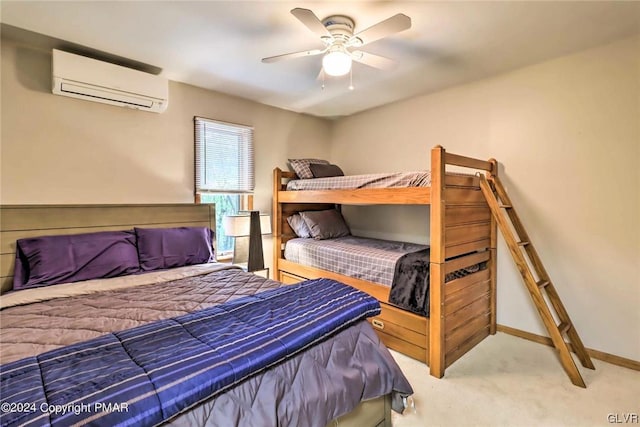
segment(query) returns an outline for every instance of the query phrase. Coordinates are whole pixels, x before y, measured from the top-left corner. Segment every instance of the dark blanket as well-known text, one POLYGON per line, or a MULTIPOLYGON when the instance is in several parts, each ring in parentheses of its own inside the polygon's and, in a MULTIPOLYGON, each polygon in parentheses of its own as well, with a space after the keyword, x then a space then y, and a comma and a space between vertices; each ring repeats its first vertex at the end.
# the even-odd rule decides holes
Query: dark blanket
POLYGON ((429 265, 430 253, 429 248, 423 250, 403 255, 396 263, 393 281, 389 297, 389 303, 422 316, 428 317, 429 313, 429 265))

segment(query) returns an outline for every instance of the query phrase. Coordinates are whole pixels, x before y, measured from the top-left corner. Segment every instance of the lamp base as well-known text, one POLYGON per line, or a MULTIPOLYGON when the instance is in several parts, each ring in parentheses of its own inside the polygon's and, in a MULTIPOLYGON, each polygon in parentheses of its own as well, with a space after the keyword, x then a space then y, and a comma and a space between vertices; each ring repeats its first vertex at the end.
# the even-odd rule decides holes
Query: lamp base
POLYGON ((260 215, 258 211, 251 211, 250 216, 250 225, 249 248, 247 271, 251 272, 264 269, 264 259, 262 241, 262 235, 260 221, 260 215))
POLYGON ((250 272, 260 270, 264 270, 264 260, 260 219, 260 215, 258 211, 250 211, 250 217, 249 236, 239 236, 235 237, 233 258, 232 263, 246 266, 246 270, 250 272))

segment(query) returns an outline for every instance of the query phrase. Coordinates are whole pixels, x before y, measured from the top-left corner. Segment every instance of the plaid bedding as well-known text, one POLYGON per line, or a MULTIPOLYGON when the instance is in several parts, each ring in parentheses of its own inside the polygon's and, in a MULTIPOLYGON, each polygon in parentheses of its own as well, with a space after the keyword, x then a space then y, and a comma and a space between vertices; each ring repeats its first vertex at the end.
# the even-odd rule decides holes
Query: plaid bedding
POLYGON ((419 171, 415 172, 383 173, 356 175, 321 178, 290 180, 287 184, 287 190, 328 190, 347 189, 370 188, 427 187, 431 185, 431 178, 430 171, 419 171))
POLYGON ((143 325, 5 364, 0 366, 2 404, 17 410, 0 412, 0 425, 67 425, 90 422, 97 425, 155 425, 268 367, 295 354, 361 319, 378 314, 380 309, 377 301, 362 292, 328 279, 318 279, 297 285, 278 288, 192 313, 143 325))
POLYGON ((323 240, 296 238, 287 242, 284 255, 287 260, 309 266, 315 267, 387 286, 392 286, 396 262, 404 255, 426 249, 427 245, 382 240, 352 236, 333 239, 323 240))
MULTIPOLYGON (((307 238, 296 238, 287 242, 284 255, 287 260, 304 265, 310 266, 391 287, 389 302, 399 307, 423 316, 429 317, 429 246, 417 244, 351 236, 332 239, 318 240, 307 238)), ((461 278, 485 268, 485 262, 448 273, 445 277, 446 282, 461 278)))

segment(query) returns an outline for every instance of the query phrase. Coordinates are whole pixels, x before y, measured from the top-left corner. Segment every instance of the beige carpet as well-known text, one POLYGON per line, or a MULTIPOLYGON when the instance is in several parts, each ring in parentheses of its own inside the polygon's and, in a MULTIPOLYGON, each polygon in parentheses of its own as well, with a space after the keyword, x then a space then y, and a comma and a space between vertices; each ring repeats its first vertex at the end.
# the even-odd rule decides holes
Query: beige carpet
POLYGON ((594 360, 596 371, 579 367, 587 386, 583 389, 572 385, 561 366, 552 348, 502 333, 489 337, 447 369, 444 379, 437 379, 430 376, 425 365, 396 352, 392 352, 414 389, 415 412, 408 408, 403 415, 393 413, 393 427, 426 426, 600 426, 611 425, 608 419, 618 413, 618 423, 624 420, 625 413, 640 414, 640 372, 594 360))

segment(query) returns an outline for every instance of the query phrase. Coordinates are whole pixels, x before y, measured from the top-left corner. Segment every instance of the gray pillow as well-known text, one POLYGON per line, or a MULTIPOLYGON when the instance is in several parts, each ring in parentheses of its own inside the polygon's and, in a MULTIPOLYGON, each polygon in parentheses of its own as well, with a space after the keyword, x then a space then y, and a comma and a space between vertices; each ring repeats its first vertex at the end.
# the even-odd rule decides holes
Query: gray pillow
POLYGON ((301 238, 311 238, 311 233, 308 227, 305 222, 299 214, 295 214, 288 217, 287 221, 297 236, 301 238))
POLYGON ((328 209, 330 210, 316 211, 310 211, 300 212, 300 215, 308 227, 313 238, 318 240, 349 236, 351 233, 340 212, 335 209, 328 209))
POLYGON ((295 172, 299 179, 309 179, 314 177, 310 169, 310 164, 323 164, 327 165, 330 163, 328 161, 319 159, 306 158, 304 159, 289 159, 289 165, 294 172, 295 172))
POLYGON ((332 164, 324 165, 326 164, 317 164, 311 163, 309 166, 314 178, 344 176, 344 173, 338 165, 332 164))

